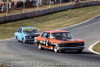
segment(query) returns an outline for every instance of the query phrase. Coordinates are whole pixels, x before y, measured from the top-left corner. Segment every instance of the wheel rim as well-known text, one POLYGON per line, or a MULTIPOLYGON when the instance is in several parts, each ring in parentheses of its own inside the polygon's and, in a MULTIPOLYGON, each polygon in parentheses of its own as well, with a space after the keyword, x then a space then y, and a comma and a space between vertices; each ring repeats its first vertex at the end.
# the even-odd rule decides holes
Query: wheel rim
POLYGON ((38 48, 41 49, 41 45, 39 44, 38 48))
POLYGON ((22 38, 22 42, 25 43, 25 42, 22 38))
POLYGON ((57 52, 57 49, 55 45, 54 50, 54 52, 57 52))

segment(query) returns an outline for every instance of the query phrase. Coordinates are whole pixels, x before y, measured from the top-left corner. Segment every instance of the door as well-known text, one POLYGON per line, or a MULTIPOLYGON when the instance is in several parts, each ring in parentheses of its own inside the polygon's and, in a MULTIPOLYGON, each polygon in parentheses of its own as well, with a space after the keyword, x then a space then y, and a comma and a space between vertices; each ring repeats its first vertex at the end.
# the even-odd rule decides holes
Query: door
POLYGON ((21 37, 22 33, 22 29, 20 28, 19 27, 17 38, 19 39, 17 40, 22 40, 22 35, 21 37))
POLYGON ((50 33, 46 32, 44 32, 40 39, 40 42, 41 44, 46 46, 47 48, 49 45, 49 37, 50 33))

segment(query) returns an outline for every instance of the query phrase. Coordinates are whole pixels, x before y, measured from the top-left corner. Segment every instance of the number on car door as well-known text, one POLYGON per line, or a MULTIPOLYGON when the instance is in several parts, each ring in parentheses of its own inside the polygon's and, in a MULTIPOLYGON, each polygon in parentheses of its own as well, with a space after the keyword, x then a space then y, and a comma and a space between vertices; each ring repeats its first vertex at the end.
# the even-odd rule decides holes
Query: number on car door
POLYGON ((49 37, 50 33, 46 32, 44 32, 41 39, 42 44, 44 44, 47 48, 49 45, 49 37))

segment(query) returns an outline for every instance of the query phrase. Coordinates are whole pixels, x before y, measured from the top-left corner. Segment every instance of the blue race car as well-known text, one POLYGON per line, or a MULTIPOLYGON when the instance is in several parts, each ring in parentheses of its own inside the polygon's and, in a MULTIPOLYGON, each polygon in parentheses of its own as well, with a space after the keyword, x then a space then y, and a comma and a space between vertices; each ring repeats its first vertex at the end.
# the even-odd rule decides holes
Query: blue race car
POLYGON ((34 37, 37 37, 41 34, 38 28, 36 27, 21 27, 21 29, 20 27, 16 33, 15 31, 15 38, 19 41, 17 42, 22 41, 22 43, 26 43, 32 41, 34 41, 34 37))

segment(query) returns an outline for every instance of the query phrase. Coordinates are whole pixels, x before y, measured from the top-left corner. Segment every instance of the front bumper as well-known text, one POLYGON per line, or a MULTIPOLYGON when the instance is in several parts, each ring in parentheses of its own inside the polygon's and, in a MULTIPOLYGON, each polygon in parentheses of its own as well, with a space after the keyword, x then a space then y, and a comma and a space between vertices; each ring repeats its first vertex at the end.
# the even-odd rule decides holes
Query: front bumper
POLYGON ((25 41, 27 42, 32 41, 34 41, 34 39, 26 39, 25 41))
POLYGON ((78 46, 76 47, 59 47, 58 50, 78 50, 86 48, 83 46, 78 46))

